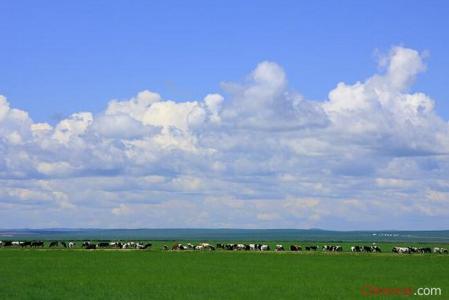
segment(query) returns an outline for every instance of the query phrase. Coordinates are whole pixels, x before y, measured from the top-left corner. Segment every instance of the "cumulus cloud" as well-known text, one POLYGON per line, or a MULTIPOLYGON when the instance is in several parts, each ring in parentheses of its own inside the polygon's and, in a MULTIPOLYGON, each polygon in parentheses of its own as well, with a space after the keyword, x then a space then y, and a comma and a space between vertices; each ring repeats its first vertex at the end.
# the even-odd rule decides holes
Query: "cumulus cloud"
POLYGON ((101 113, 76 112, 53 126, 46 123, 34 123, 27 112, 12 107, 4 95, 0 99, 0 227, 84 226, 89 227, 123 226, 128 227, 317 227, 342 229, 395 228, 447 228, 449 217, 447 200, 449 193, 449 124, 435 113, 436 102, 423 92, 409 92, 419 73, 426 70, 423 53, 403 47, 394 47, 379 60, 380 73, 354 83, 339 82, 328 94, 328 99, 313 101, 307 99, 288 85, 287 75, 280 65, 267 61, 259 63, 243 82, 222 82, 223 93, 210 93, 202 99, 187 101, 166 100, 159 94, 146 90, 129 99, 114 99, 101 113), (432 226, 414 222, 414 218, 432 221, 432 226))

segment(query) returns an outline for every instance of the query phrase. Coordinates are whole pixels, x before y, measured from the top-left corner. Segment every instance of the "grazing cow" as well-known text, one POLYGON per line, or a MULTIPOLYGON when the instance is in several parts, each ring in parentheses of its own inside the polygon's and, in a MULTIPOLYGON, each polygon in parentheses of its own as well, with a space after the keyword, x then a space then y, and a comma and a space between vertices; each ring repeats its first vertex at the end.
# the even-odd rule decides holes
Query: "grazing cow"
POLYGON ((20 245, 22 248, 25 247, 30 246, 31 248, 31 243, 33 242, 30 241, 25 241, 20 244, 20 245))
POLYGON ((371 250, 371 246, 368 246, 364 245, 362 249, 363 252, 371 252, 372 248, 371 250))
POLYGON ((31 247, 35 247, 33 248, 40 247, 44 247, 44 242, 42 241, 34 241, 31 243, 31 247))
POLYGON ((260 251, 269 251, 270 249, 269 245, 263 244, 260 246, 260 251))
POLYGON ((360 252, 362 251, 362 247, 360 246, 355 245, 357 246, 352 246, 351 248, 351 252, 360 252))
POLYGON ((67 246, 66 242, 62 241, 60 242, 63 247, 66 248, 67 248, 67 246))
POLYGON ((337 245, 324 245, 323 247, 323 251, 340 252, 344 249, 341 246, 337 245))
POLYGON ((307 251, 315 251, 319 249, 319 246, 306 246, 305 249, 307 251))
POLYGON ((217 243, 216 246, 217 249, 224 249, 225 247, 225 245, 221 243, 217 243))
POLYGON ((431 253, 432 251, 432 249, 428 247, 424 247, 426 248, 420 248, 419 247, 418 252, 423 254, 427 253, 431 253))
POLYGON ((169 250, 168 246, 167 245, 163 245, 161 248, 161 250, 169 250))
POLYGON ((181 244, 175 244, 172 246, 172 250, 185 250, 185 246, 184 246, 181 244))
POLYGON ((109 247, 110 242, 109 244, 109 242, 99 242, 97 245, 98 248, 105 248, 109 247))
POLYGON ((4 246, 3 245, 3 241, 0 241, 0 247, 4 246))
POLYGON ((301 251, 302 249, 303 248, 299 245, 291 245, 290 248, 291 251, 301 251))
POLYGON ((72 248, 76 246, 76 243, 74 242, 69 242, 68 245, 69 248, 72 248))
POLYGON ((410 248, 408 247, 393 247, 392 252, 400 254, 404 253, 405 254, 410 254, 411 252, 410 248))
POLYGON ((437 248, 437 247, 433 249, 434 254, 435 253, 442 254, 447 254, 448 252, 448 250, 444 248, 437 248))
POLYGON ((382 252, 379 246, 375 245, 374 244, 371 248, 371 251, 375 253, 380 253, 382 252))
POLYGON ((283 245, 278 244, 277 246, 276 244, 275 251, 284 251, 285 250, 283 246, 283 245))
POLYGON ((114 248, 122 248, 123 246, 124 245, 120 242, 109 242, 109 245, 107 246, 114 248))
POLYGON ((21 244, 21 242, 19 241, 13 241, 12 244, 12 246, 20 246, 21 244))
POLYGON ((93 243, 90 243, 86 245, 85 248, 86 249, 90 250, 92 249, 96 249, 97 247, 97 245, 93 243))
POLYGON ((151 248, 152 244, 153 243, 148 243, 144 244, 144 245, 142 249, 146 249, 151 248))
POLYGON ((5 247, 9 247, 13 246, 12 241, 4 241, 3 246, 5 247))
POLYGON ((92 244, 90 241, 85 241, 82 243, 82 247, 86 247, 92 244))
POLYGON ((55 247, 57 247, 59 245, 58 241, 54 241, 50 242, 49 246, 50 248, 55 247))
POLYGON ((247 247, 243 244, 237 244, 235 248, 235 250, 241 251, 239 250, 245 250, 246 248, 247 247))

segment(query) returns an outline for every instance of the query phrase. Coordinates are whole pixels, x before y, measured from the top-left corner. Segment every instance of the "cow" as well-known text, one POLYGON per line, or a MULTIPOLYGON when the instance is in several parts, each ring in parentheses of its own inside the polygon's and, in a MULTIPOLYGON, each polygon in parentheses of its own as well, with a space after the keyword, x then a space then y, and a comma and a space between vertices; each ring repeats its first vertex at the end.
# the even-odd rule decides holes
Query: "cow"
POLYGON ((4 241, 3 244, 4 247, 9 247, 13 246, 12 241, 4 241))
POLYGON ((302 249, 303 248, 299 245, 291 245, 290 248, 291 251, 301 251, 302 249))
POLYGON ((35 247, 33 248, 40 247, 44 247, 44 242, 42 241, 34 241, 31 243, 31 247, 35 247))
POLYGON ((20 246, 21 244, 21 242, 19 241, 13 241, 12 244, 12 246, 20 246))
POLYGON ((169 250, 168 246, 167 245, 163 245, 161 248, 161 250, 166 250, 164 251, 169 250))
POLYGON ((305 249, 307 251, 314 251, 319 250, 319 246, 306 246, 305 249))
POLYGON ((371 251, 375 253, 380 253, 382 252, 379 246, 375 245, 371 246, 371 251))
POLYGON ((351 248, 351 252, 361 252, 362 250, 361 246, 359 246, 355 245, 357 246, 352 246, 351 248))
POLYGON ((371 252, 372 250, 371 246, 368 246, 364 245, 362 249, 363 252, 371 252))
POLYGON ((434 254, 435 253, 442 254, 447 254, 448 252, 448 250, 444 248, 437 248, 437 247, 433 249, 434 254))
POLYGON ((217 243, 216 245, 216 249, 224 249, 225 247, 225 245, 221 243, 217 243))
POLYGON ((49 246, 50 248, 55 247, 57 247, 59 245, 58 241, 54 241, 50 242, 49 246))
POLYGON ((33 242, 30 241, 25 241, 23 242, 19 245, 23 248, 29 246, 31 247, 31 243, 33 242))
POLYGON ((92 244, 90 241, 85 241, 82 243, 82 247, 86 247, 92 244))
POLYGON ((144 245, 142 249, 146 249, 151 248, 152 244, 153 243, 148 243, 144 244, 144 245))
POLYGON ((108 242, 99 242, 97 245, 98 248, 105 248, 109 247, 110 243, 108 242))
POLYGON ((67 248, 67 246, 66 242, 62 241, 60 242, 63 247, 66 248, 67 248))
POLYGON ((237 244, 234 250, 239 250, 237 251, 246 250, 246 246, 243 244, 237 244))
POLYGON ((411 252, 410 248, 408 247, 393 247, 392 252, 400 254, 404 253, 405 254, 410 254, 411 252))
POLYGON ((76 243, 74 242, 69 242, 68 245, 69 248, 72 248, 76 246, 76 243))
POLYGON ((279 252, 280 251, 284 251, 285 250, 283 246, 283 245, 278 244, 277 246, 276 244, 275 251, 279 252))
POLYGON ((175 244, 172 246, 172 250, 185 250, 185 246, 184 246, 181 244, 175 244))
POLYGON ((97 245, 93 243, 88 243, 90 244, 87 244, 84 248, 88 250, 96 249, 97 247, 97 245))
POLYGON ((418 248, 418 252, 422 254, 431 253, 432 253, 432 249, 428 247, 423 247, 425 248, 418 248))
POLYGON ((260 251, 269 251, 270 250, 270 246, 265 244, 262 244, 260 247, 260 251))

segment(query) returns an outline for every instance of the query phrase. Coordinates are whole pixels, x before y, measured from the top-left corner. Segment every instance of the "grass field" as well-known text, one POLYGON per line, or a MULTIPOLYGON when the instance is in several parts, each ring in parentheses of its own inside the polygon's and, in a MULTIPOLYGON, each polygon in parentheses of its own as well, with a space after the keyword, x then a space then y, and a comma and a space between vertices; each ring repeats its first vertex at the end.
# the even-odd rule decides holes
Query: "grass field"
MULTIPOLYGON (((78 249, 68 250, 0 249, 0 299, 85 299, 90 298, 133 299, 357 299, 370 298, 361 295, 361 288, 366 285, 387 288, 411 288, 415 290, 419 287, 438 287, 442 289, 442 296, 424 297, 418 298, 432 298, 449 299, 449 256, 432 254, 396 255, 389 253, 365 254, 339 253, 294 253, 290 252, 280 253, 271 252, 263 253, 238 252, 234 251, 196 252, 159 251, 158 246, 162 243, 156 243, 155 249, 150 251, 128 250, 98 250, 90 251, 78 249)), ((405 298, 389 296, 385 299, 405 298)), ((392 245, 382 245, 386 249, 392 245)))

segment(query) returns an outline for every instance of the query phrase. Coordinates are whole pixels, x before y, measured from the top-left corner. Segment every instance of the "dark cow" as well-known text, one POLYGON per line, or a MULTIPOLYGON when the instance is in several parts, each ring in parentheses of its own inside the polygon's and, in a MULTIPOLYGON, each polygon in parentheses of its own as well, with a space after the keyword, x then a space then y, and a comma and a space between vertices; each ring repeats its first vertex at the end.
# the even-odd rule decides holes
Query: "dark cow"
POLYGON ((151 248, 152 244, 150 243, 148 243, 144 245, 143 248, 140 249, 146 249, 151 248))
POLYGON ((59 245, 58 241, 54 241, 50 242, 49 246, 50 248, 53 247, 57 247, 59 245))
POLYGON ((98 246, 96 247, 103 248, 109 247, 109 242, 100 242, 96 245, 98 246))
POLYGON ((97 245, 93 243, 90 243, 83 248, 88 249, 96 249, 97 247, 97 245))
POLYGON ((224 249, 225 245, 221 243, 217 243, 216 245, 216 249, 224 249))
POLYGON ((67 248, 67 246, 66 242, 62 241, 60 242, 63 247, 66 248, 67 248))
POLYGON ((40 247, 44 247, 44 242, 42 241, 34 241, 31 243, 31 247, 35 247, 33 248, 40 247))
POLYGON ((290 248, 291 251, 301 251, 302 249, 303 248, 299 245, 291 245, 290 248))
POLYGON ((28 246, 31 247, 32 242, 30 241, 25 241, 23 242, 19 245, 23 248, 28 246))
POLYGON ((12 241, 4 241, 3 246, 6 247, 11 247, 12 245, 12 241))
POLYGON ((421 248, 420 247, 419 252, 424 254, 427 253, 432 253, 432 249, 428 247, 424 247, 426 248, 421 248))
POLYGON ((319 246, 307 246, 305 247, 306 251, 315 251, 319 249, 319 246))
POLYGON ((371 252, 372 248, 371 250, 371 246, 363 246, 363 252, 371 252))

